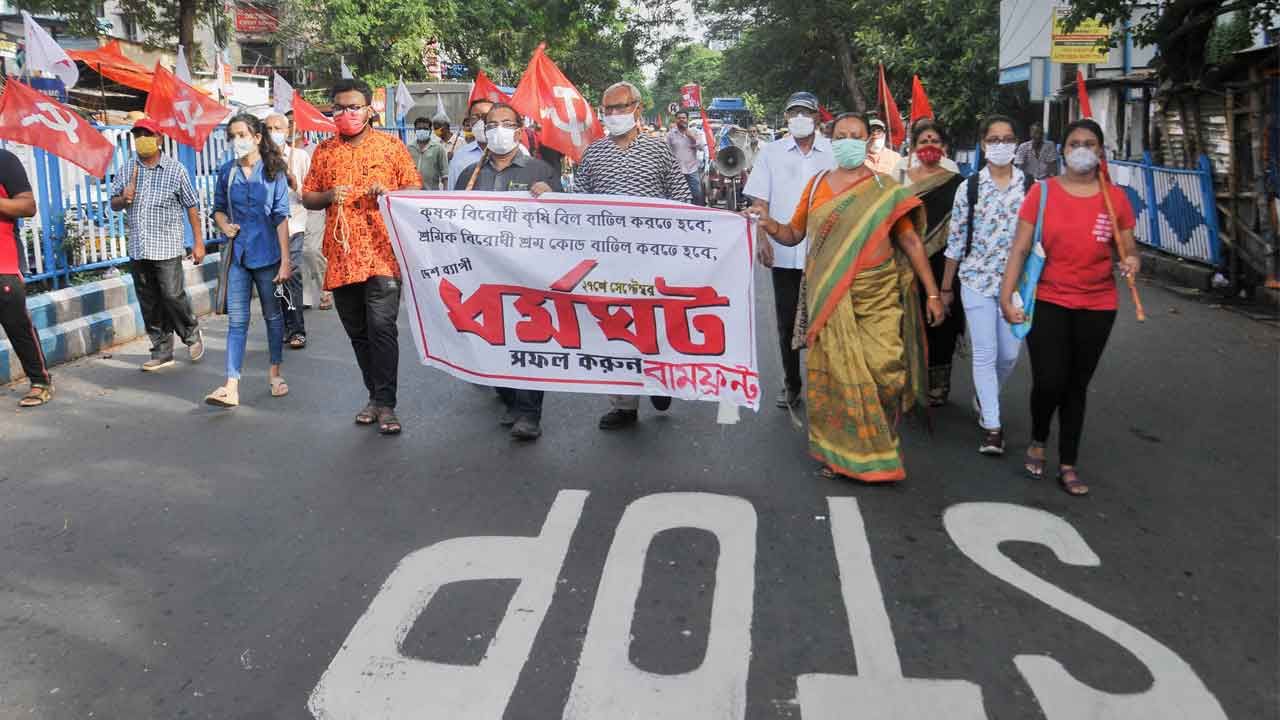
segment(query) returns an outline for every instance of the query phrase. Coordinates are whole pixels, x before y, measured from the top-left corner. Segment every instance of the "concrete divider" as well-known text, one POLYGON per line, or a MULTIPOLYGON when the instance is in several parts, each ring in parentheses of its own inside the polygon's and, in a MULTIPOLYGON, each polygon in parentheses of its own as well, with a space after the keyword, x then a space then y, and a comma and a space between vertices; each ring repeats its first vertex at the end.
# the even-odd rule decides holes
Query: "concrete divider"
MULTIPOLYGON (((126 272, 119 276, 29 297, 28 308, 39 334, 48 364, 52 366, 86 356, 145 335, 145 329, 137 299, 132 276, 126 272)), ((213 253, 200 266, 184 263, 186 290, 198 317, 211 313, 216 290, 219 254, 213 253)), ((21 379, 25 374, 7 339, 0 333, 0 383, 21 379)))

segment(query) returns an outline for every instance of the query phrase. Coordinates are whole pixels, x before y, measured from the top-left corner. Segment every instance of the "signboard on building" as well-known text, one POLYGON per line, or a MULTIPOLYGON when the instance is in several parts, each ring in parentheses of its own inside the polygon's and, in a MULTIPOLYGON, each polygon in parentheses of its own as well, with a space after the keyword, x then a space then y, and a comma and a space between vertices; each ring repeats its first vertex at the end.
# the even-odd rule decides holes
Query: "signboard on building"
POLYGON ((1065 32, 1063 20, 1069 11, 1068 7, 1055 7, 1052 24, 1051 41, 1051 62, 1070 64, 1097 64, 1106 62, 1110 49, 1106 43, 1111 33, 1111 27, 1094 19, 1087 19, 1070 32, 1065 32))
POLYGON ((278 19, 270 12, 255 6, 243 5, 237 5, 235 15, 235 28, 237 32, 252 34, 270 34, 276 32, 278 28, 278 19))

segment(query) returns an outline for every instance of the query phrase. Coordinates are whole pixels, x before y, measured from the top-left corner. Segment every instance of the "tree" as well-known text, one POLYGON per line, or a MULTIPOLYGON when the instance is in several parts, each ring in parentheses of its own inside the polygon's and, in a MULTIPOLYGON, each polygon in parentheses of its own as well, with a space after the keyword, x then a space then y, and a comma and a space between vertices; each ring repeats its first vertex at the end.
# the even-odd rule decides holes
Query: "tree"
POLYGON ((1094 18, 1111 26, 1110 48, 1122 43, 1127 27, 1137 45, 1155 45, 1159 51, 1154 62, 1164 82, 1175 85, 1201 81, 1208 66, 1208 44, 1219 17, 1233 13, 1240 13, 1246 16, 1249 28, 1266 29, 1280 11, 1280 0, 1168 0, 1153 10, 1148 3, 1131 0, 1072 0, 1064 24, 1070 30, 1086 19, 1094 18))
POLYGON ((698 43, 682 43, 669 48, 663 57, 649 91, 656 106, 662 108, 680 99, 680 90, 683 85, 692 83, 701 85, 704 102, 715 96, 729 94, 729 87, 725 84, 722 73, 723 54, 698 43))
MULTIPOLYGON (((229 26, 224 0, 178 0, 171 2, 160 0, 134 0, 123 5, 126 14, 135 22, 145 38, 156 45, 171 46, 174 40, 188 48, 195 48, 195 27, 201 23, 206 23, 211 27, 218 42, 224 45, 229 37, 229 26)), ((70 34, 93 37, 103 33, 104 28, 100 27, 99 14, 101 3, 96 0, 18 0, 17 6, 34 14, 52 14, 60 17, 70 34)), ((191 52, 193 59, 199 54, 191 52)))

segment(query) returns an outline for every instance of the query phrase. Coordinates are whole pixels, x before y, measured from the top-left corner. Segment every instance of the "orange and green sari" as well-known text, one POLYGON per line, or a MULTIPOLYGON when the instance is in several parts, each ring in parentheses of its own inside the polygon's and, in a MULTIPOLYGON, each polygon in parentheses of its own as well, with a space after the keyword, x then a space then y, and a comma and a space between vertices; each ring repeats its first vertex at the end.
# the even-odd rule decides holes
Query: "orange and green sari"
POLYGON ((889 234, 896 224, 909 222, 919 229, 924 225, 923 207, 912 192, 885 176, 866 179, 808 210, 806 226, 809 248, 805 271, 804 308, 807 315, 808 377, 807 397, 811 454, 836 473, 870 483, 905 479, 896 427, 902 413, 924 402, 926 377, 923 322, 912 269, 900 251, 895 251, 889 234))

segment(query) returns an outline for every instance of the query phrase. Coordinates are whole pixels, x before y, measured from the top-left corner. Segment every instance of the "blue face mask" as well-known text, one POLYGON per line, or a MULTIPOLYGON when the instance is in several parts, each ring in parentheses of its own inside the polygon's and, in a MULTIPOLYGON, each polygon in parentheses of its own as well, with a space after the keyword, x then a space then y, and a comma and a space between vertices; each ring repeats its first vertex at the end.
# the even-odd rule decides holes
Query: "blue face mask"
POLYGON ((863 165, 866 157, 867 147, 867 140, 846 138, 833 141, 832 146, 834 157, 838 167, 844 169, 855 169, 863 165))

